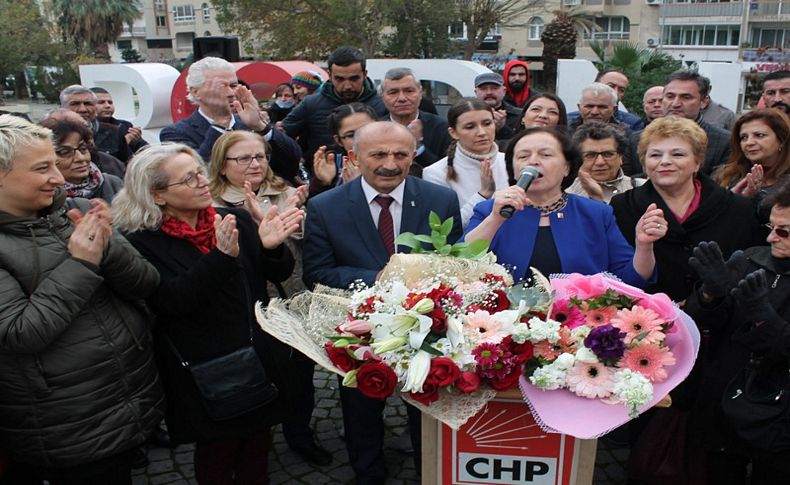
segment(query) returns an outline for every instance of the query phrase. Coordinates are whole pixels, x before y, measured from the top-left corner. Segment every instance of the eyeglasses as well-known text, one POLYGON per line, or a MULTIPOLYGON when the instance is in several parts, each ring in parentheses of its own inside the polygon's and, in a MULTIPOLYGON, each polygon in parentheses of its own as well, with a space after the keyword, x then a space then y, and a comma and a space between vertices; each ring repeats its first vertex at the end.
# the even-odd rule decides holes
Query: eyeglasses
POLYGON ((206 172, 202 168, 188 174, 181 181, 169 184, 164 187, 167 188, 174 186, 180 185, 184 185, 189 188, 198 188, 200 184, 200 177, 206 178, 206 172))
POLYGON ((263 163, 267 161, 266 153, 259 153, 252 156, 247 155, 238 157, 226 157, 225 160, 230 160, 234 161, 240 165, 246 166, 251 164, 254 159, 259 163, 263 163))
POLYGON ((790 237, 790 230, 789 230, 785 228, 774 226, 771 223, 767 223, 763 225, 771 231, 774 232, 781 238, 788 238, 789 235, 790 237))
POLYGON ((85 155, 89 154, 90 152, 89 146, 83 142, 78 145, 77 147, 73 147, 68 145, 59 145, 55 151, 56 155, 60 158, 69 159, 73 159, 77 151, 85 155))
POLYGON ((594 152, 596 151, 583 152, 582 156, 584 161, 591 162, 596 161, 599 155, 606 161, 613 161, 618 154, 618 152, 609 150, 611 151, 594 152))

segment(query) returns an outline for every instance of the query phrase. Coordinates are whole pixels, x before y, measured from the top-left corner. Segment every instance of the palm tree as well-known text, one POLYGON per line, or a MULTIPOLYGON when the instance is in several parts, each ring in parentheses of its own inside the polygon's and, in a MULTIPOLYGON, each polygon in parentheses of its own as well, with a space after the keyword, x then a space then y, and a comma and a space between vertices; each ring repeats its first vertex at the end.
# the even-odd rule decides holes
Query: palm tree
POLYGON ((87 48, 96 58, 110 61, 108 43, 115 42, 122 32, 125 25, 131 25, 134 21, 142 16, 139 2, 135 0, 52 0, 52 6, 57 18, 57 24, 65 40, 72 39, 78 49, 87 48))
POLYGON ((569 9, 562 8, 553 12, 555 17, 546 27, 541 36, 543 44, 543 52, 542 56, 544 77, 546 85, 546 90, 552 93, 556 92, 557 64, 558 59, 572 59, 576 57, 576 45, 580 30, 589 31, 597 30, 597 26, 587 17, 586 13, 573 8, 569 9))

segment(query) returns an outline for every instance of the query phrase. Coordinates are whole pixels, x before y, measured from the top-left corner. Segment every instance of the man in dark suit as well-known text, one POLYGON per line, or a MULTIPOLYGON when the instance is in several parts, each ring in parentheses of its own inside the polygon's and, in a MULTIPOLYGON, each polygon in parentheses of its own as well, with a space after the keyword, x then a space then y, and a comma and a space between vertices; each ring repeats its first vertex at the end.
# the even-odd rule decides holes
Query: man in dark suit
POLYGON ((448 130, 448 124, 446 119, 419 109, 422 93, 422 86, 411 69, 405 68, 393 68, 386 72, 381 85, 382 98, 389 113, 389 120, 407 127, 417 139, 417 155, 414 160, 423 168, 447 156, 447 150, 451 139, 448 130))
POLYGON ((272 148, 269 165, 276 174, 290 181, 298 172, 298 166, 302 151, 296 142, 278 130, 272 130, 266 112, 259 109, 257 102, 249 89, 239 84, 233 65, 224 59, 213 57, 206 57, 191 65, 186 81, 189 92, 188 99, 199 108, 189 117, 162 129, 160 133, 160 141, 184 143, 197 151, 205 162, 209 162, 214 142, 227 131, 240 130, 254 131, 262 135, 272 148))
POLYGON ((142 129, 138 126, 134 126, 128 121, 118 119, 114 117, 115 111, 114 102, 112 96, 106 89, 99 87, 92 87, 91 90, 97 96, 97 116, 100 122, 111 124, 117 126, 133 153, 136 153, 139 149, 149 144, 142 138, 142 129))
POLYGON ((99 151, 109 154, 126 164, 131 159, 132 153, 119 127, 108 123, 100 122, 97 117, 97 108, 98 100, 96 95, 89 89, 80 85, 71 85, 61 91, 59 98, 62 107, 70 110, 81 116, 89 125, 93 133, 94 143, 99 151))
MULTIPOLYGON (((705 159, 700 171, 709 175, 720 165, 728 161, 730 153, 730 133, 722 129, 709 124, 702 120, 701 113, 710 92, 710 80, 697 72, 686 70, 679 70, 669 76, 664 87, 663 100, 663 106, 664 116, 680 116, 694 121, 707 133, 708 141, 705 159)), ((637 153, 637 147, 642 131, 634 133, 631 138, 631 149, 629 159, 622 168, 627 175, 634 175, 642 172, 637 153)))
MULTIPOLYGON (((429 235, 428 216, 432 210, 442 219, 453 217, 453 228, 448 241, 453 242, 461 236, 460 212, 457 198, 451 190, 407 175, 416 150, 416 141, 411 132, 400 124, 389 122, 376 122, 362 127, 356 134, 354 147, 348 156, 360 164, 361 177, 314 197, 308 204, 303 253, 303 275, 309 288, 316 284, 345 289, 354 281, 359 280, 372 286, 394 251, 394 235, 406 232, 429 235)), ((340 387, 347 450, 359 485, 384 484, 386 477, 383 450, 384 426, 382 413, 386 402, 365 397, 354 388, 340 387)), ((419 429, 420 413, 413 407, 407 405, 410 432, 417 466, 419 471, 420 435, 419 429)))

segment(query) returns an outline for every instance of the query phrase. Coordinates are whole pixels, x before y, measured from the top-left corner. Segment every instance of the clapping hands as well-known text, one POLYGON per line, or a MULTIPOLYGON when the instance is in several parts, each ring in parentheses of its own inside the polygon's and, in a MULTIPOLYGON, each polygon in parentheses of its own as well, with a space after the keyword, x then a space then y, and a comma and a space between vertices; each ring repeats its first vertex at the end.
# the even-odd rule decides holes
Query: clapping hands
POLYGON ((710 297, 717 298, 723 298, 736 285, 738 279, 745 269, 745 258, 742 251, 735 251, 725 263, 722 253, 716 241, 706 242, 702 241, 692 251, 693 256, 689 260, 689 265, 697 272, 702 282, 701 290, 710 297))
POLYGON ((108 205, 102 199, 90 199, 92 207, 84 216, 78 209, 71 209, 67 214, 76 227, 68 239, 67 248, 72 257, 83 260, 98 266, 101 262, 105 248, 108 246, 112 232, 111 225, 111 213, 108 205))
MULTIPOLYGON (((284 210, 281 214, 277 207, 273 206, 265 214, 261 209, 250 186, 249 182, 245 182, 245 204, 253 219, 258 225, 258 232, 260 240, 264 248, 272 249, 283 243, 289 236, 301 229, 301 222, 304 217, 304 211, 296 207, 292 207, 284 210)), ((295 200, 299 198, 298 195, 295 200)))

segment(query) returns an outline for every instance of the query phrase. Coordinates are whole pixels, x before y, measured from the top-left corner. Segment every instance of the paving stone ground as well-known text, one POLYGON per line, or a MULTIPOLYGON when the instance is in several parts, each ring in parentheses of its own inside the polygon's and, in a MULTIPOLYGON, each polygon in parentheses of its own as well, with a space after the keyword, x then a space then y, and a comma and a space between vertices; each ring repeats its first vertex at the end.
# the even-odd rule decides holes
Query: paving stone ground
MULTIPOLYGON (((293 485, 353 484, 353 472, 348 463, 348 457, 342 435, 342 422, 337 379, 324 370, 316 369, 314 380, 316 390, 316 406, 313 418, 313 427, 318 442, 334 456, 332 464, 322 467, 307 463, 288 449, 279 426, 275 428, 272 450, 269 457, 270 480, 272 485, 293 485)), ((173 449, 155 448, 148 449, 149 466, 134 471, 133 480, 134 485, 196 485, 192 460, 194 445, 182 445, 173 449)), ((406 411, 402 401, 393 397, 387 403, 385 419, 386 426, 385 447, 386 462, 391 477, 386 485, 412 485, 420 483, 410 455, 398 450, 399 436, 406 430, 406 411)), ((599 443, 593 485, 625 485, 624 465, 628 456, 628 450, 611 439, 600 439, 599 443)))

